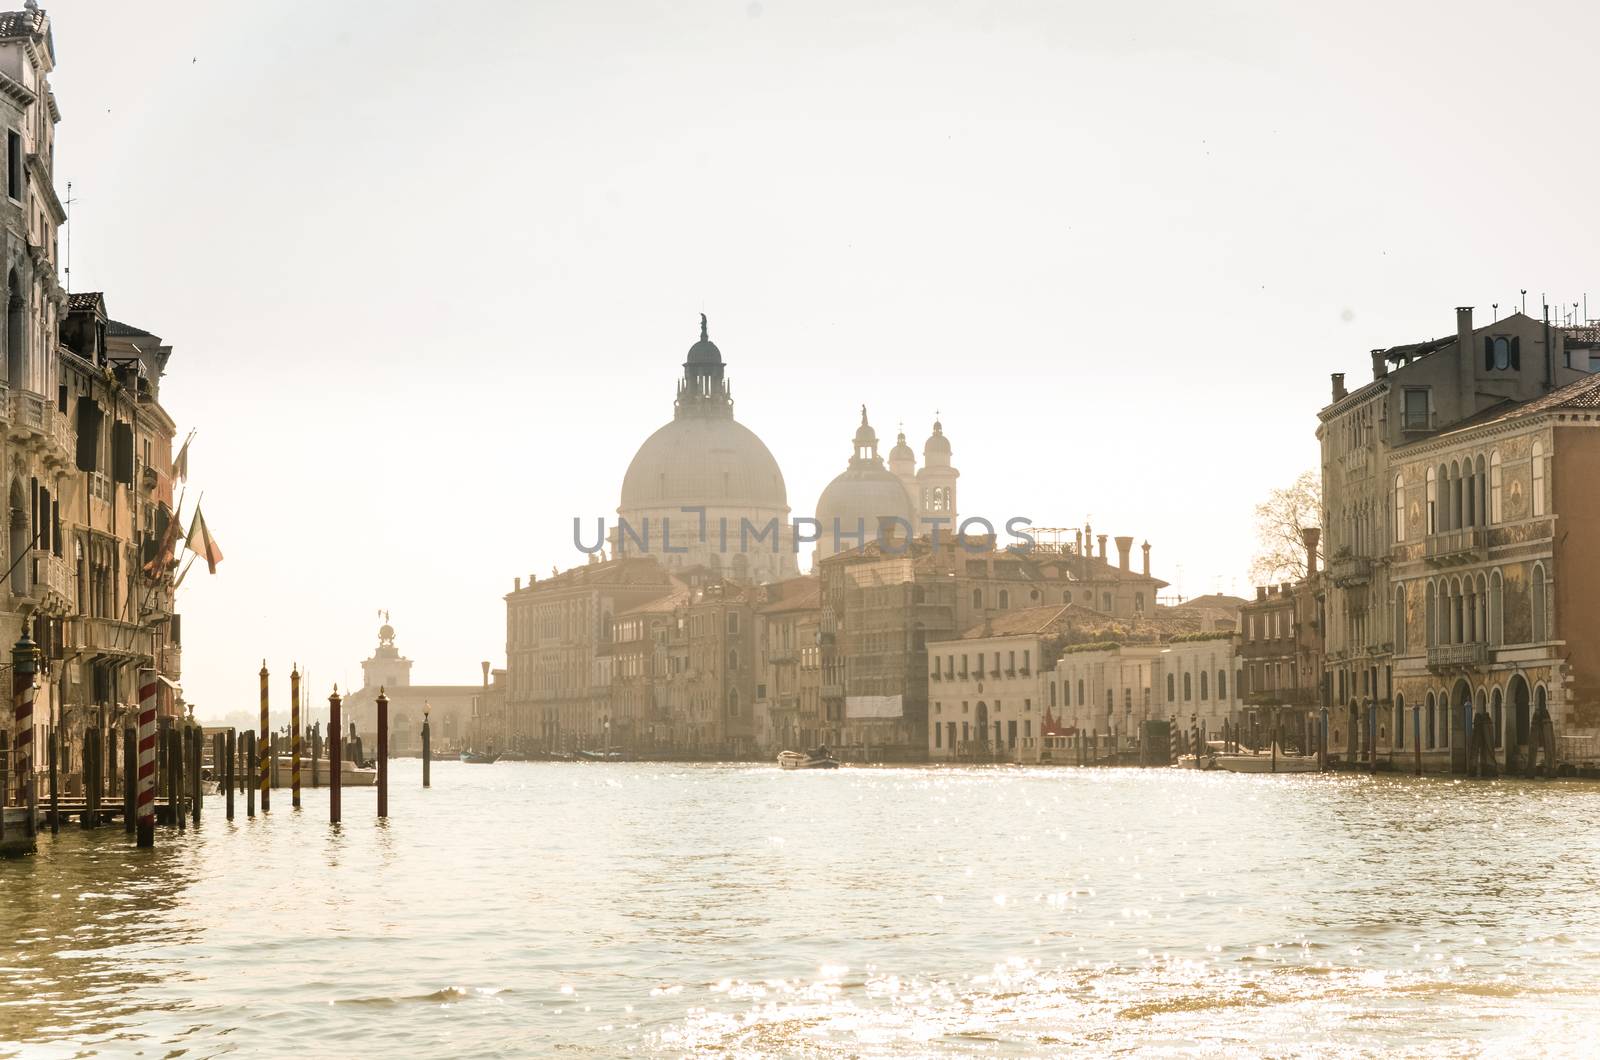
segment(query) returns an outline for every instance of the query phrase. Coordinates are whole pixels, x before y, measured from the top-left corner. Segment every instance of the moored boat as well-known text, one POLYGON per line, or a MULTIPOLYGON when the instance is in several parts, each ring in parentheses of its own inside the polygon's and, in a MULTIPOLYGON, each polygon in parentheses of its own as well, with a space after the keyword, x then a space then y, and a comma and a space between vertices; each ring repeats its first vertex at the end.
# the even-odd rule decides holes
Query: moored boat
POLYGON ((837 769, 841 764, 831 756, 826 747, 820 747, 805 753, 786 750, 779 753, 777 760, 781 768, 786 770, 801 769, 837 769))
POLYGON ((472 764, 492 764, 497 761, 499 756, 490 752, 464 751, 459 755, 461 763, 472 764))
MULTIPOLYGON (((345 757, 341 762, 340 781, 341 787, 376 786, 377 768, 360 766, 345 757)), ((331 773, 329 760, 325 757, 320 757, 315 761, 315 774, 313 774, 313 760, 308 755, 301 758, 301 787, 329 786, 331 773)), ((289 784, 292 772, 292 756, 281 755, 277 758, 280 781, 285 787, 289 784)))
POLYGON ((1260 774, 1291 773, 1306 773, 1318 771, 1320 763, 1316 755, 1294 755, 1265 751, 1216 754, 1214 768, 1237 773, 1260 774))

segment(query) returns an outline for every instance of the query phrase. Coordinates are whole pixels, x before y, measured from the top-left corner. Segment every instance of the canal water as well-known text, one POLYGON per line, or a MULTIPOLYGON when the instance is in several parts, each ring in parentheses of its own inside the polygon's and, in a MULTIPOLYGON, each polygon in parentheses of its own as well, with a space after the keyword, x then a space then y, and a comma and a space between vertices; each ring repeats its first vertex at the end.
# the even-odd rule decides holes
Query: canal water
POLYGON ((1158 770, 892 768, 786 773, 774 767, 526 763, 435 765, 433 789, 421 791, 419 762, 394 763, 390 822, 375 826, 372 790, 346 791, 343 828, 327 826, 325 792, 307 791, 299 815, 279 790, 270 816, 226 822, 220 800, 208 800, 202 827, 180 835, 161 828, 156 851, 136 852, 119 830, 42 836, 39 856, 0 866, 0 1051, 52 1056, 142 1051, 145 1056, 592 1056, 689 1054, 851 1056, 1103 1053, 1333 1055, 1592 1054, 1600 1034, 1600 787, 1580 782, 1492 782, 1353 776, 1250 777, 1158 770))

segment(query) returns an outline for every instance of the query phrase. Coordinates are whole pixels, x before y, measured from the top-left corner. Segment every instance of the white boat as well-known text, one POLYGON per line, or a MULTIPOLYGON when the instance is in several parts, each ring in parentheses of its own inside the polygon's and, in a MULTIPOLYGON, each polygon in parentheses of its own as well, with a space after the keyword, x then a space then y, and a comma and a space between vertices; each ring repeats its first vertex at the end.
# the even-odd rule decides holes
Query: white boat
POLYGON ((782 769, 834 769, 839 768, 840 763, 829 755, 825 748, 819 748, 816 752, 806 753, 784 750, 778 756, 777 761, 782 769))
POLYGON ((1320 763, 1317 755, 1292 755, 1267 751, 1215 754, 1213 768, 1239 773, 1260 774, 1318 772, 1320 763))
POLYGON ((1213 770, 1218 768, 1216 755, 1212 754, 1197 756, 1193 754, 1186 754, 1180 756, 1174 764, 1176 768, 1206 770, 1213 770))
MULTIPOLYGON (((341 760, 340 787, 375 786, 377 781, 377 768, 365 768, 357 766, 348 757, 341 760)), ((301 758, 301 788, 314 786, 329 787, 331 774, 329 761, 325 756, 316 759, 316 774, 313 780, 313 760, 308 755, 301 758)), ((292 756, 279 755, 278 759, 279 779, 280 785, 286 787, 291 783, 292 769, 292 756)))

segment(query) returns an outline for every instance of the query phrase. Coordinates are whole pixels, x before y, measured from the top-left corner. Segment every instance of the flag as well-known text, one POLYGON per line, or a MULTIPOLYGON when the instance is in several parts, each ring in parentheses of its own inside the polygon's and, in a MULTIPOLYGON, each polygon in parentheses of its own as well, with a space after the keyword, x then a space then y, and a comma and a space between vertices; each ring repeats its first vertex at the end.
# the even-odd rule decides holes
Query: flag
POLYGON ((195 432, 191 431, 187 437, 172 465, 174 477, 180 480, 186 480, 188 472, 188 452, 195 432))
POLYGON ((189 530, 186 547, 198 556, 206 560, 210 574, 215 574, 217 565, 224 557, 214 538, 210 535, 201 510, 197 503, 196 511, 189 530))

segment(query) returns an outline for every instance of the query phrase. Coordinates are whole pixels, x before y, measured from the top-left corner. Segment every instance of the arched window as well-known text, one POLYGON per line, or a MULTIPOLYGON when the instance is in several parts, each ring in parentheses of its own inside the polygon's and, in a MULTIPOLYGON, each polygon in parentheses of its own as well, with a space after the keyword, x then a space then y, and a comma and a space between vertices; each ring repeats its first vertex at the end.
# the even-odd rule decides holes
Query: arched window
POLYGON ((1545 514, 1545 464, 1543 447, 1541 442, 1535 442, 1532 451, 1532 514, 1537 517, 1545 514))
POLYGON ((1203 703, 1208 700, 1208 673, 1205 671, 1201 671, 1199 677, 1199 683, 1200 699, 1203 703))
POLYGON ((1532 574, 1532 641, 1536 643, 1543 642, 1549 639, 1548 634, 1547 594, 1544 568, 1542 564, 1535 564, 1532 574))
POLYGON ((1463 524, 1461 516, 1463 485, 1459 463, 1453 461, 1448 470, 1448 488, 1444 499, 1446 510, 1443 529, 1451 530, 1460 528, 1463 524))
POLYGON ((728 667, 729 671, 737 671, 739 667, 739 657, 737 649, 729 649, 728 654, 728 667))
POLYGON ((1063 590, 1063 604, 1071 604, 1073 600, 1073 594, 1071 590, 1063 590))
POLYGON ((1080 678, 1077 683, 1077 702, 1080 707, 1086 704, 1085 687, 1084 681, 1080 678))
POLYGON ((1183 697, 1185 702, 1191 701, 1193 697, 1192 678, 1190 673, 1185 672, 1183 675, 1183 697))
POLYGON ((1405 539, 1405 504, 1403 475, 1397 474, 1394 483, 1394 540, 1402 543, 1405 539))
POLYGON ((1426 471, 1425 484, 1425 509, 1426 533, 1433 534, 1438 532, 1437 511, 1437 494, 1438 484, 1434 468, 1430 467, 1426 471))
POLYGON ((1425 736, 1425 748, 1432 749, 1435 745, 1436 717, 1436 704, 1434 692, 1429 691, 1426 700, 1426 706, 1424 732, 1425 736))
POLYGON ((1114 694, 1112 689, 1108 688, 1105 693, 1106 709, 1108 715, 1114 713, 1114 694))
POLYGON ((1397 585, 1395 593, 1393 641, 1396 653, 1403 653, 1407 651, 1407 625, 1406 594, 1404 585, 1397 585))
POLYGON ((1498 524, 1503 521, 1503 476, 1501 456, 1497 449, 1491 453, 1489 464, 1489 523, 1498 524))
POLYGON ((1426 646, 1430 648, 1437 646, 1439 642, 1437 635, 1437 602, 1435 583, 1431 580, 1426 584, 1425 597, 1425 626, 1426 646))
POLYGON ((1474 480, 1475 484, 1474 497, 1474 525, 1482 526, 1488 522, 1487 477, 1486 464, 1483 455, 1479 454, 1475 459, 1474 480))
POLYGON ((1396 749, 1404 749, 1405 721, 1405 707, 1403 694, 1396 694, 1394 705, 1394 720, 1393 724, 1394 736, 1394 745, 1396 749))
POLYGON ((1102 595, 1102 610, 1108 613, 1112 610, 1112 598, 1110 592, 1104 592, 1102 595))
POLYGON ((1225 670, 1218 670, 1216 675, 1217 691, 1217 696, 1219 700, 1226 701, 1228 697, 1227 686, 1227 675, 1225 670))
POLYGON ((1054 708, 1057 704, 1057 687, 1056 682, 1051 681, 1049 685, 1049 707, 1054 708))
POLYGON ((1171 703, 1176 701, 1176 691, 1175 676, 1172 674, 1167 674, 1167 701, 1171 703))
POLYGON ((972 592, 972 606, 976 609, 981 609, 983 605, 982 600, 982 589, 974 589, 972 592))
POLYGON ((1005 589, 1000 589, 998 596, 998 609, 1009 609, 1009 591, 1005 589))
POLYGON ((740 711, 740 702, 738 690, 735 688, 730 688, 727 697, 727 713, 730 718, 738 718, 740 711))
POLYGON ((1496 687, 1492 694, 1491 716, 1493 724, 1493 737, 1494 745, 1498 748, 1504 748, 1503 707, 1502 691, 1496 687))
POLYGON ((1500 571, 1496 569, 1491 572, 1489 581, 1488 626, 1489 642, 1495 646, 1503 642, 1503 583, 1500 571))
POLYGON ((1145 610, 1145 594, 1141 591, 1136 591, 1134 599, 1134 608, 1136 613, 1143 613, 1145 610))
POLYGON ((1510 341, 1505 337, 1496 337, 1492 343, 1491 357, 1493 370, 1507 370, 1510 366, 1510 341))

